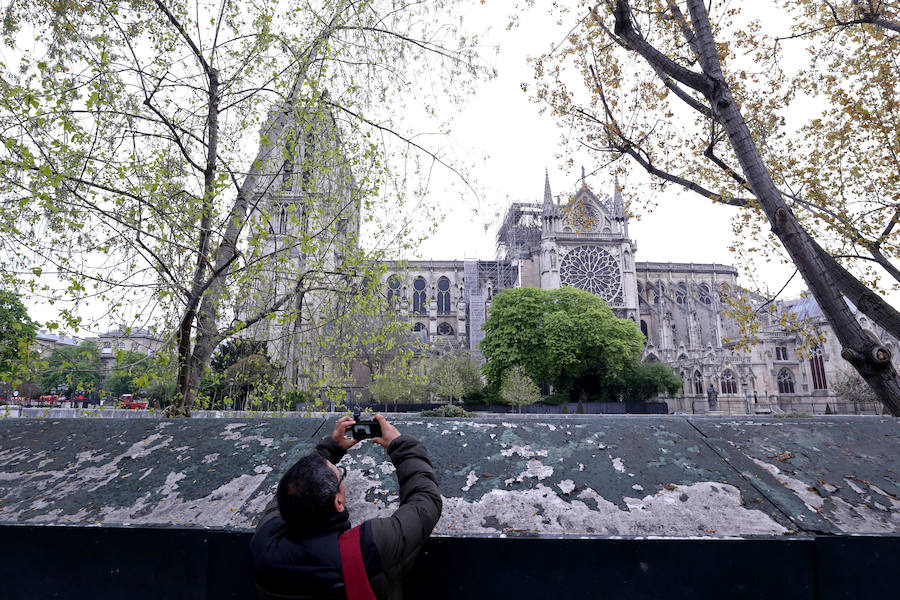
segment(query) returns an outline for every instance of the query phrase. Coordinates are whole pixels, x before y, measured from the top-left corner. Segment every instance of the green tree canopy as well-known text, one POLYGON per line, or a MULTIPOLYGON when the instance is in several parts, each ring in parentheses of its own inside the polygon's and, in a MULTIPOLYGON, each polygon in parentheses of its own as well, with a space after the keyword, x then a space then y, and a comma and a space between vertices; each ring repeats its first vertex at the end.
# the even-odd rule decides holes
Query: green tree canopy
POLYGON ((458 351, 429 358, 426 374, 429 386, 434 393, 440 397, 447 399, 451 402, 455 399, 461 399, 467 395, 481 391, 483 385, 477 365, 467 351, 458 351))
POLYGON ((494 297, 489 317, 484 324, 485 335, 481 348, 487 360, 483 370, 490 383, 501 386, 505 372, 520 364, 533 380, 550 384, 562 390, 571 390, 577 379, 591 373, 607 381, 621 376, 637 362, 643 346, 643 336, 632 321, 618 318, 601 298, 585 291, 565 287, 557 290, 539 290, 535 288, 518 288, 503 291, 494 297))
MULTIPOLYGON (((635 0, 583 1, 553 4, 551 10, 573 25, 564 43, 534 61, 537 83, 535 99, 552 110, 564 127, 565 142, 594 150, 614 174, 648 173, 656 190, 673 185, 735 208, 733 249, 741 261, 776 258, 795 266, 831 327, 846 358, 894 415, 900 416, 900 378, 892 364, 890 347, 866 334, 850 305, 896 337, 900 337, 900 312, 880 293, 900 289, 900 237, 895 233, 900 214, 900 62, 900 7, 897 2, 796 0, 774 3, 635 0)), ((759 317, 756 311, 741 314, 743 331, 752 342, 759 317)), ((653 195, 642 193, 634 197, 635 206, 653 195)))
POLYGON ((49 357, 41 379, 42 386, 45 393, 50 393, 55 388, 66 386, 71 390, 93 391, 98 389, 102 376, 102 364, 100 358, 100 351, 96 343, 91 341, 86 341, 77 346, 60 346, 54 349, 49 357))
MULTIPOLYGON (((460 31, 458 1, 400 2, 393 0, 293 0, 252 2, 216 1, 42 2, 15 0, 5 3, 0 36, 7 47, 0 84, 0 157, 4 202, 0 204, 0 231, 17 243, 0 245, 0 273, 49 296, 62 295, 76 307, 101 303, 117 316, 160 316, 174 343, 178 370, 176 415, 188 414, 215 348, 224 340, 274 324, 269 339, 300 338, 341 315, 323 302, 325 293, 341 298, 341 311, 356 302, 384 252, 406 247, 415 240, 404 211, 414 211, 418 222, 432 211, 419 203, 414 178, 425 184, 431 172, 418 163, 424 157, 463 175, 419 137, 419 122, 429 131, 438 126, 440 108, 467 95, 475 76, 491 74, 477 59, 478 42, 460 31), (363 225, 372 233, 365 245, 358 243, 363 225)), ((80 319, 75 308, 60 313, 72 325, 80 319)), ((316 364, 317 358, 290 363, 316 364)))
POLYGON ((128 350, 119 352, 112 371, 104 381, 103 387, 112 397, 117 397, 123 394, 136 394, 141 392, 141 388, 148 378, 147 373, 154 366, 150 364, 148 355, 140 352, 128 350))
POLYGON ((10 291, 0 290, 0 381, 15 385, 22 381, 27 374, 30 360, 35 356, 32 347, 36 334, 37 324, 31 320, 24 305, 16 294, 10 291))
POLYGON ((621 392, 621 399, 628 401, 645 401, 663 392, 674 395, 682 391, 683 382, 679 376, 666 364, 658 362, 650 362, 635 364, 635 368, 627 372, 624 377, 621 392))
POLYGON ((500 389, 500 394, 505 402, 518 408, 521 413, 521 406, 533 404, 541 399, 540 391, 532 379, 521 365, 517 365, 506 371, 503 378, 503 382, 500 389))
POLYGON ((268 357, 267 346, 266 341, 256 341, 237 338, 233 338, 228 340, 219 347, 211 360, 210 366, 216 372, 223 372, 243 358, 253 355, 260 355, 268 357))

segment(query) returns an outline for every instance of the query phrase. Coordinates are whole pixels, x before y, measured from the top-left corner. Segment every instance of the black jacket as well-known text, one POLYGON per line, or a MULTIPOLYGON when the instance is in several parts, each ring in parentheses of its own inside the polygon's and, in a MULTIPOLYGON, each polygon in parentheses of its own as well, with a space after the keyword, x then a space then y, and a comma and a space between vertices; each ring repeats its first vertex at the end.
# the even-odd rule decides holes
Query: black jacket
MULTIPOLYGON (((389 517, 366 520, 361 527, 361 543, 363 558, 372 588, 379 600, 394 600, 402 598, 402 578, 412 566, 419 551, 440 517, 442 502, 432 466, 423 443, 408 435, 401 435, 390 444, 387 451, 395 467, 400 487, 400 507, 389 517)), ((278 510, 277 502, 273 499, 267 506, 258 524, 250 546, 254 575, 262 598, 294 598, 343 597, 343 581, 338 543, 339 535, 350 528, 348 512, 339 513, 315 529, 298 534, 290 533, 278 510)), ((336 465, 346 452, 329 437, 320 441, 315 450, 336 465)))

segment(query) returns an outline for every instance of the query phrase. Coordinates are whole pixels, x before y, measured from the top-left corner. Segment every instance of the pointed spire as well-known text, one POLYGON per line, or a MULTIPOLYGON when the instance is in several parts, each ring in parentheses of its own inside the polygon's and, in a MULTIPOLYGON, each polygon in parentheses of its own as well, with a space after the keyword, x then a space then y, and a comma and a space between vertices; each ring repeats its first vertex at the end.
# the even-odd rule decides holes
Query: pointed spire
POLYGON ((549 173, 547 169, 545 169, 545 180, 544 193, 543 204, 545 210, 552 208, 552 197, 549 179, 549 173))
POLYGON ((586 181, 585 168, 583 164, 581 167, 581 179, 582 187, 586 187, 586 181))
POLYGON ((621 190, 617 174, 614 178, 614 193, 613 202, 615 218, 623 221, 625 217, 624 202, 621 194, 621 190))

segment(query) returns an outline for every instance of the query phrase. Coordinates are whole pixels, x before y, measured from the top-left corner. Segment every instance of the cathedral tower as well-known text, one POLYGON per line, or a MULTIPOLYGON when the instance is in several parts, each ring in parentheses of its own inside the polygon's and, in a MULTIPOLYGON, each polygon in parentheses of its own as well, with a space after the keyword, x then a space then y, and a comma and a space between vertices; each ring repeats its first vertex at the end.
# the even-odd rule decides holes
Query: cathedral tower
POLYGON ((582 179, 578 189, 566 205, 553 205, 548 181, 545 177, 541 248, 541 288, 548 289, 569 286, 589 291, 604 298, 618 317, 638 320, 638 305, 634 254, 636 247, 628 236, 628 220, 617 178, 611 198, 601 199, 587 186, 583 168, 582 179))

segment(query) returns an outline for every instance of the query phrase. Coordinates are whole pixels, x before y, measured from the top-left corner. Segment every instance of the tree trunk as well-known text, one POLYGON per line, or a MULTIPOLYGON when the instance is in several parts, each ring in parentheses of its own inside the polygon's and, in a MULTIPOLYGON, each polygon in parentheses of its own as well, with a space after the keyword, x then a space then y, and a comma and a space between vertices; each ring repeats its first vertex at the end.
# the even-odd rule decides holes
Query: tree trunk
POLYGON ((713 80, 713 92, 707 97, 717 119, 724 127, 743 173, 771 224, 773 230, 788 252, 810 289, 815 299, 843 347, 842 356, 850 362, 876 393, 893 416, 900 416, 900 382, 890 360, 890 354, 878 343, 866 335, 841 294, 833 265, 822 257, 824 253, 801 226, 776 187, 726 82, 722 74, 717 52, 705 8, 701 0, 689 0, 688 5, 695 33, 699 41, 702 69, 713 80))

